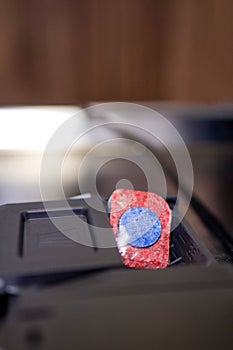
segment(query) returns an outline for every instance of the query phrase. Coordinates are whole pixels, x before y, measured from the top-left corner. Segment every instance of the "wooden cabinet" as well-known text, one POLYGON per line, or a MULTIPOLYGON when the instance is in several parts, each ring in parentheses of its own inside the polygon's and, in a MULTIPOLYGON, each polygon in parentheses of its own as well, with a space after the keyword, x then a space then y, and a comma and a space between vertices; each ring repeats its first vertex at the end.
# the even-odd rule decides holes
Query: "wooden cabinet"
POLYGON ((233 97, 233 27, 232 23, 233 1, 229 0, 94 0, 0 0, 0 103, 74 103, 105 100, 170 100, 208 102, 231 101, 233 97))

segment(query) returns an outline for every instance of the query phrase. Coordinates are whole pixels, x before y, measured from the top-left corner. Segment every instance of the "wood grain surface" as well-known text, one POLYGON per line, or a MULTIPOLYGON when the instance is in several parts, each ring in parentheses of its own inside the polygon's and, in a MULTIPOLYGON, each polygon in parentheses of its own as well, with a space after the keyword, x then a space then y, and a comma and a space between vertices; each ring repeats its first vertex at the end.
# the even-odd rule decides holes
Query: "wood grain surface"
POLYGON ((233 1, 225 0, 103 0, 0 0, 0 104, 22 104, 85 103, 89 101, 118 100, 170 100, 198 102, 228 102, 233 100, 233 67, 232 63, 233 51, 233 1))

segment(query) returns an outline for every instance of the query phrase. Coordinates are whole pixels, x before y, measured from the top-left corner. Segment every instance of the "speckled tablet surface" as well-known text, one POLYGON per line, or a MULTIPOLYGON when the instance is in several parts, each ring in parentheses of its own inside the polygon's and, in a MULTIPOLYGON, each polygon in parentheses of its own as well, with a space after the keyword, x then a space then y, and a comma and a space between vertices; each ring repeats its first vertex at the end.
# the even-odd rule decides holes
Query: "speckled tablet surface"
POLYGON ((110 220, 116 239, 119 251, 122 257, 124 264, 129 267, 140 268, 165 268, 169 262, 170 224, 171 226, 171 211, 167 203, 163 198, 156 194, 147 192, 122 189, 118 189, 111 195, 110 208, 110 220))

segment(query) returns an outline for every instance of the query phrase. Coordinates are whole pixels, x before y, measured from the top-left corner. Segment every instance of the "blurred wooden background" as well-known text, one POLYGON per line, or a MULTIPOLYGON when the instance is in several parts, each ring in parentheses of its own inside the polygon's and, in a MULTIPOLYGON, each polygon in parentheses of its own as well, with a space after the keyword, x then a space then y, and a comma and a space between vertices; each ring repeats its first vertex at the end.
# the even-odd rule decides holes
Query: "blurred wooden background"
POLYGON ((106 100, 168 100, 206 102, 233 101, 233 0, 227 0, 65 0, 0 0, 0 103, 73 103, 106 100))

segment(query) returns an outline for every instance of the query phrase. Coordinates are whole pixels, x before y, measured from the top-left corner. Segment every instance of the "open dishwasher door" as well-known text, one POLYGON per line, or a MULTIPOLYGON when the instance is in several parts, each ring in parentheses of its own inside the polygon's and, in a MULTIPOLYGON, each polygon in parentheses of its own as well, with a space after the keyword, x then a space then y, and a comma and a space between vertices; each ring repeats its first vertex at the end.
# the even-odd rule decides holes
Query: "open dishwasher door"
MULTIPOLYGON (((231 347, 232 341, 233 310, 232 297, 233 288, 232 245, 232 219, 231 210, 232 196, 231 177, 233 153, 231 134, 233 110, 211 112, 202 108, 194 111, 180 110, 173 115, 170 111, 162 112, 175 126, 185 141, 192 159, 194 174, 194 191, 187 211, 182 221, 176 224, 177 217, 173 214, 173 224, 171 232, 170 257, 169 268, 162 270, 141 270, 129 269, 124 266, 116 246, 109 249, 98 247, 98 229, 85 231, 82 223, 76 231, 78 235, 88 235, 93 246, 85 247, 62 233, 51 222, 42 202, 12 204, 1 207, 0 256, 0 303, 1 307, 0 332, 0 349, 58 349, 70 348, 91 349, 95 347, 106 349, 157 347, 161 349, 203 349, 215 349, 231 347), (225 128, 216 137, 218 119, 215 113, 226 114, 225 128)), ((98 225, 107 229, 112 243, 114 238, 108 219, 107 200, 114 189, 123 187, 145 191, 152 190, 158 194, 163 187, 163 173, 158 166, 152 167, 151 156, 155 156, 163 167, 167 186, 166 200, 173 213, 174 206, 182 200, 177 194, 178 188, 173 164, 162 149, 141 134, 125 128, 119 128, 107 135, 113 144, 103 143, 89 154, 80 175, 79 190, 93 193, 87 201, 81 198, 68 199, 72 212, 86 222, 98 225), (96 195, 100 196, 102 211, 94 210, 91 201, 96 195), (94 188, 92 188, 92 173, 96 174, 94 188), (142 158, 147 171, 139 166, 142 158), (148 188, 148 177, 153 186, 148 188)), ((103 111, 100 106, 97 114, 92 115, 90 108, 89 115, 94 125, 97 117, 105 123, 117 122, 117 113, 113 112, 108 103, 108 108, 103 111)), ((64 211, 63 202, 53 201, 50 208, 54 217, 64 217, 68 232, 74 229, 69 223, 70 212, 64 211)), ((136 118, 143 118, 129 113, 126 119, 128 123, 135 123, 136 118)), ((154 121, 144 117, 143 122, 149 129, 154 121)), ((181 194, 185 199, 186 187, 182 182, 181 194)))

